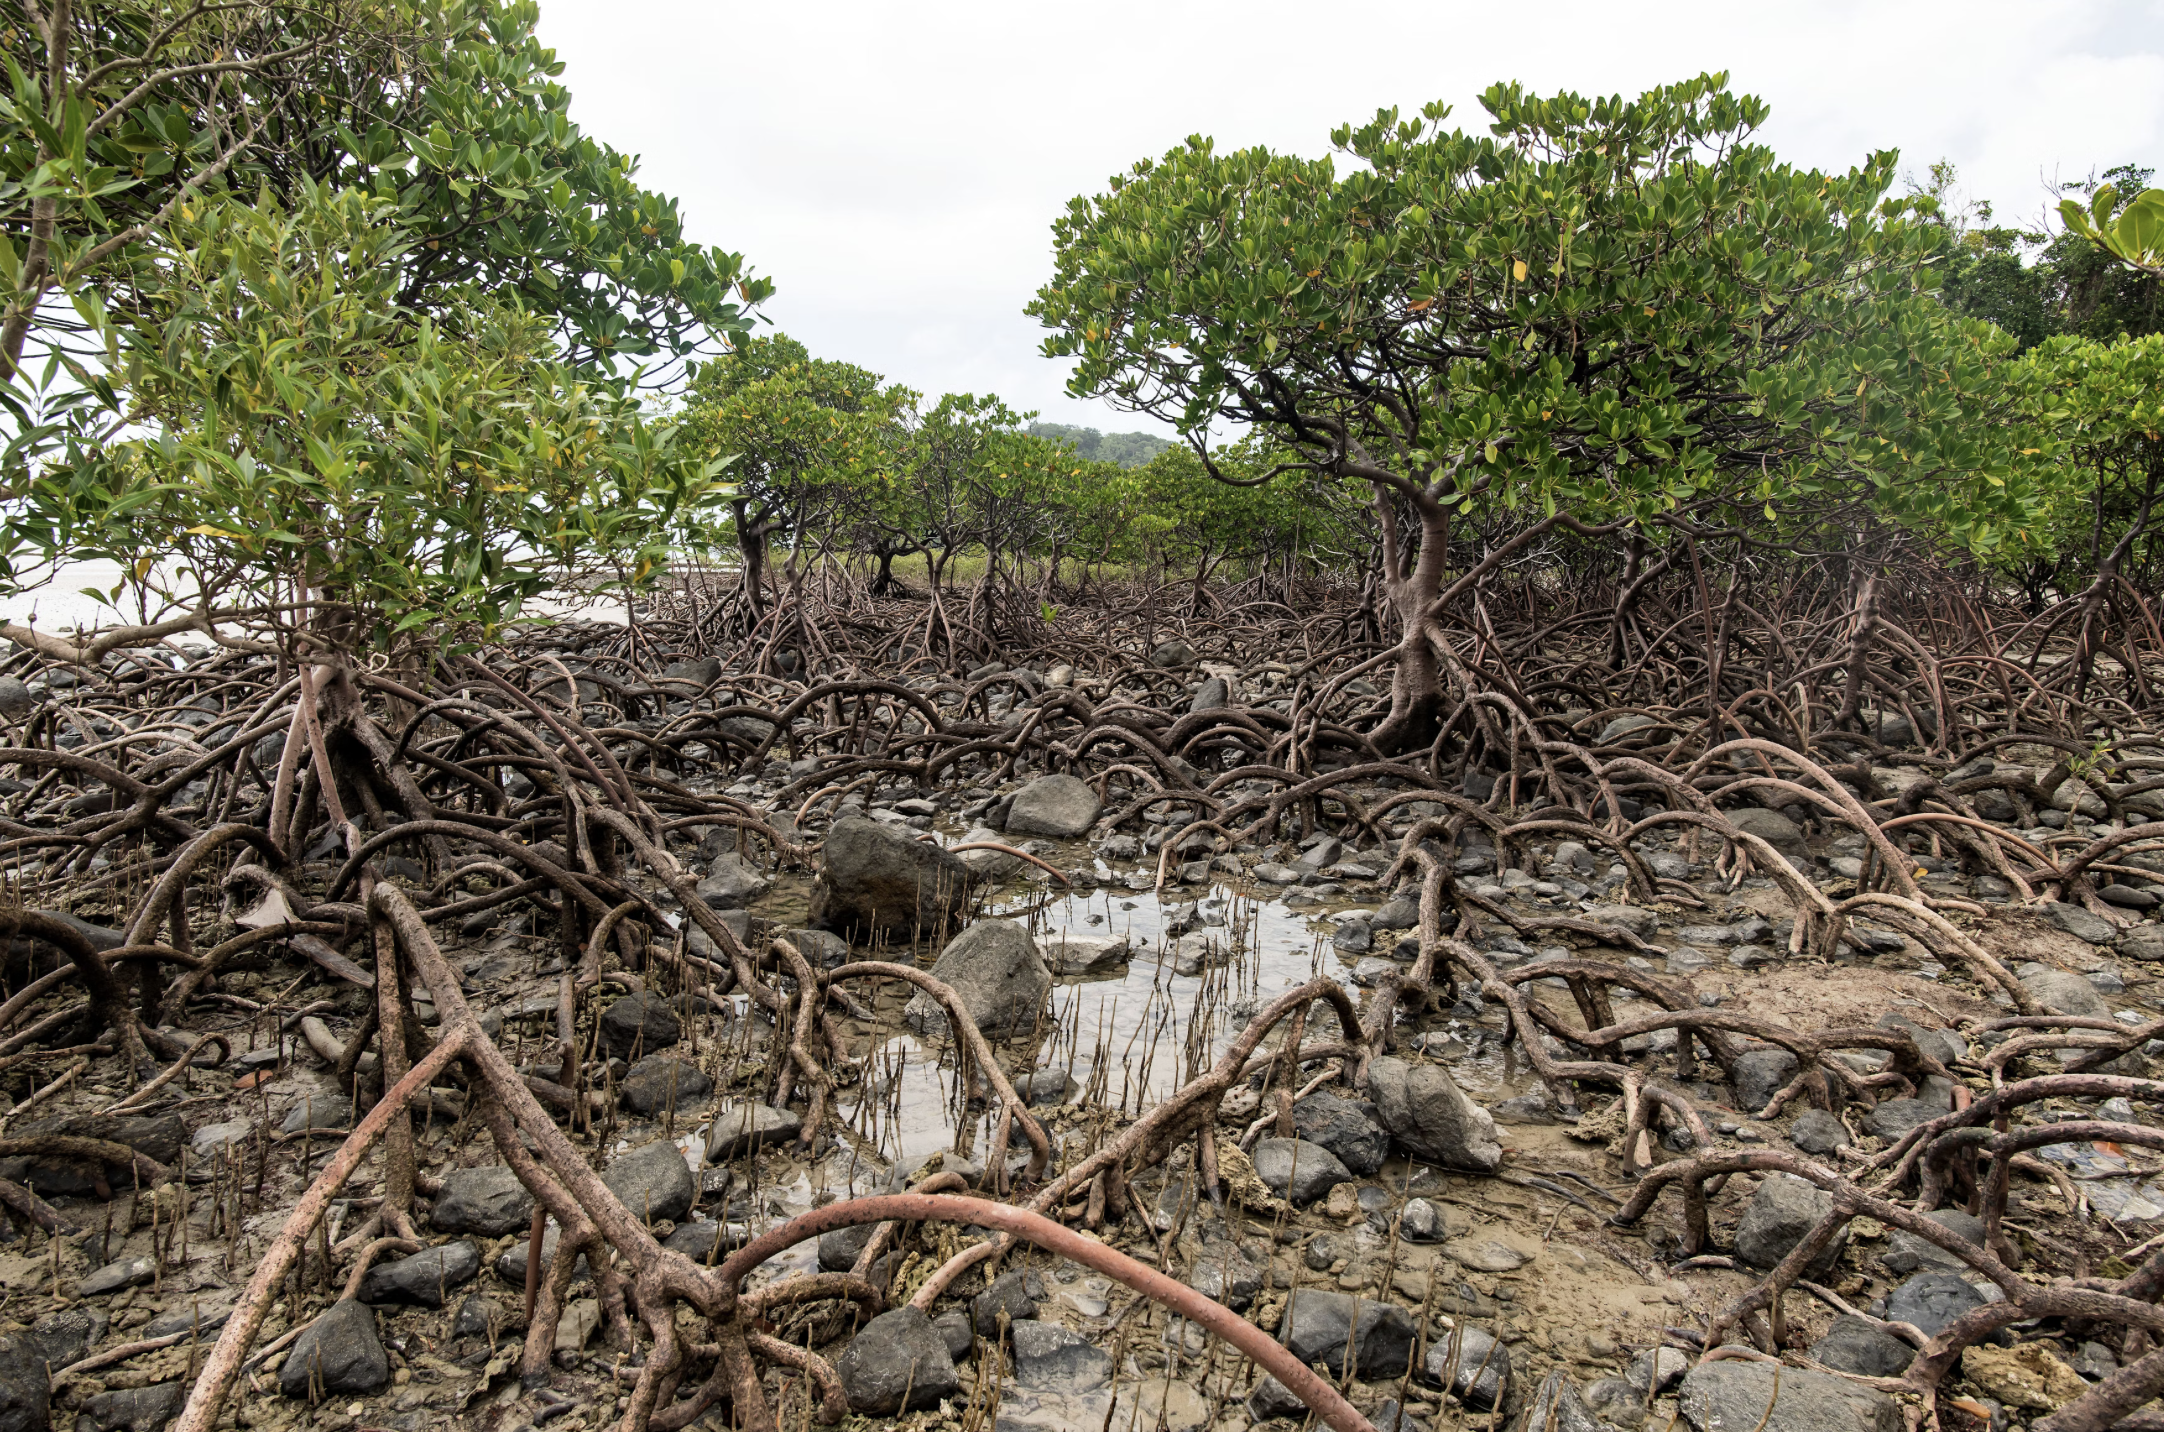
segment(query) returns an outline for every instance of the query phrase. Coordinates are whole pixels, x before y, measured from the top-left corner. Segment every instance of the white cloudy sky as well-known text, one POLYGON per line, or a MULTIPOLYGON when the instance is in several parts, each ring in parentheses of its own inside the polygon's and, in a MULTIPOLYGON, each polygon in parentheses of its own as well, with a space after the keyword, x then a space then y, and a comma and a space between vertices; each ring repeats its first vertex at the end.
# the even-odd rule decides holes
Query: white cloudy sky
POLYGON ((1957 163, 1970 196, 1994 201, 2002 219, 2033 219, 2046 205, 2044 182, 2131 160, 2164 170, 2164 0, 1761 0, 1757 3, 1368 3, 1351 5, 1110 0, 1093 5, 918 3, 729 4, 703 0, 543 0, 542 35, 567 61, 575 115, 591 134, 643 156, 645 181, 679 198, 693 238, 738 250, 779 285, 768 316, 819 354, 850 359, 925 391, 994 392, 1049 419, 1127 430, 1142 420, 1064 396, 1064 368, 1038 355, 1040 331, 1021 309, 1049 272, 1049 224, 1073 194, 1099 191, 1108 175, 1199 130, 1228 146, 1258 144, 1319 155, 1334 124, 1442 98, 1468 128, 1486 121, 1475 96, 1499 78, 1585 93, 1628 92, 1714 68, 1773 103, 1767 139, 1794 162, 1846 167, 1875 147, 1897 147, 1915 172, 1942 156, 1957 163))

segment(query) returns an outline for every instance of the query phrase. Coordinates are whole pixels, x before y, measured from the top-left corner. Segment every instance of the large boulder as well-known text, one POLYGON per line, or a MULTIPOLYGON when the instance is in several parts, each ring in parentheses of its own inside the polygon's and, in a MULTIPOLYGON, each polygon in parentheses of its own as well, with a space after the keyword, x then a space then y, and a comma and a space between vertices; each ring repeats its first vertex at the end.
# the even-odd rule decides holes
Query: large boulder
POLYGON ((1032 781, 1015 794, 1004 825, 1007 833, 1040 835, 1058 839, 1075 839, 1085 834, 1096 821, 1102 804, 1088 783, 1070 775, 1048 775, 1032 781))
POLYGON ((931 843, 917 841, 907 833, 852 815, 834 823, 822 848, 822 863, 810 900, 810 924, 847 937, 884 935, 906 941, 961 922, 971 876, 960 858, 931 843))
MULTIPOLYGON (((963 1007, 986 1037, 996 1038, 1009 1031, 1025 1033, 1034 1028, 1040 1005, 1051 988, 1052 975, 1025 926, 1009 920, 981 919, 946 945, 928 973, 954 988, 963 1007)), ((923 1035, 946 1032, 945 1008, 925 991, 919 991, 904 1009, 905 1023, 923 1035)))
POLYGON ((1280 1325, 1278 1339, 1304 1364, 1324 1363, 1334 1376, 1344 1377, 1346 1352, 1350 1344, 1355 1364, 1354 1377, 1371 1380, 1396 1377, 1406 1371, 1415 1334, 1412 1314, 1398 1305, 1353 1297, 1347 1294, 1300 1288, 1291 1293, 1280 1325))
POLYGON ((528 1229, 534 1206, 533 1197, 508 1167, 496 1165, 449 1170, 442 1178, 442 1191, 436 1198, 429 1218, 434 1227, 445 1232, 495 1237, 528 1229))
POLYGON ((1749 807, 1724 813, 1728 820, 1744 833, 1760 838, 1782 855, 1792 860, 1809 858, 1809 851, 1802 830, 1792 821, 1777 812, 1758 807, 1749 807))
MULTIPOLYGON (((1737 1228, 1735 1243, 1736 1257, 1753 1268, 1771 1269, 1781 1262, 1833 1208, 1831 1196, 1810 1182, 1776 1174, 1761 1183, 1747 1205, 1737 1228)), ((1811 1264, 1810 1275, 1815 1277, 1830 1269, 1847 1243, 1848 1230, 1844 1227, 1811 1264)))
POLYGON ((890 1417, 905 1411, 932 1407, 960 1391, 961 1384, 945 1339, 922 1310, 906 1306, 876 1316, 859 1330, 834 1365, 852 1410, 864 1416, 890 1417))
POLYGON ((391 1383, 391 1367, 379 1337, 375 1312, 360 1301, 345 1299, 334 1304, 294 1342, 279 1370, 280 1390, 288 1397, 307 1400, 311 1394, 374 1393, 391 1383))
POLYGON ((1827 1373, 1816 1373, 1766 1362, 1724 1361, 1695 1366, 1684 1378, 1678 1399, 1681 1416, 1695 1432, 1751 1432, 1755 1428, 1792 1432, 1897 1432, 1902 1425, 1899 1405, 1886 1395, 1827 1373))
POLYGON ((1319 1092, 1297 1102, 1292 1111, 1294 1128, 1299 1138, 1322 1147, 1334 1155, 1352 1175, 1370 1175, 1380 1169, 1389 1149, 1389 1134, 1373 1118, 1370 1105, 1342 1098, 1326 1092, 1319 1092))
POLYGON ((680 1219, 689 1209, 697 1192, 683 1150, 667 1139, 656 1140, 615 1158, 602 1175, 602 1182, 634 1216, 646 1221, 680 1219))
POLYGON ((1412 1064, 1387 1056, 1370 1065, 1368 1093, 1375 1103, 1378 1120, 1415 1157, 1445 1166, 1490 1173, 1501 1164, 1502 1151, 1492 1116, 1464 1094, 1440 1066, 1412 1064))

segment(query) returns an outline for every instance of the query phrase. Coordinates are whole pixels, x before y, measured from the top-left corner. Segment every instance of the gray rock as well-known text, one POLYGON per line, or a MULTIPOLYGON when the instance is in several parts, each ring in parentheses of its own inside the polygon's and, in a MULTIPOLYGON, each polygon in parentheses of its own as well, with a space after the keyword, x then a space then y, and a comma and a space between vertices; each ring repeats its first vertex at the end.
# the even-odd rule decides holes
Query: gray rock
POLYGON ((1273 1376, 1264 1375, 1251 1391, 1245 1403, 1250 1416, 1257 1421, 1266 1421, 1278 1418, 1304 1417, 1309 1411, 1306 1404, 1273 1376))
POLYGON ((120 1259, 97 1269, 84 1277, 78 1287, 76 1296, 84 1298, 105 1295, 151 1282, 156 1272, 155 1259, 140 1255, 120 1259))
POLYGON ((960 924, 971 876, 959 857, 931 843, 916 841, 906 832, 853 816, 835 821, 821 850, 821 865, 810 903, 810 924, 847 937, 879 934, 902 940, 913 940, 919 932, 960 924))
POLYGON ((2045 903, 2041 909, 2062 930, 2088 943, 2096 945, 2111 945, 2118 935, 2118 926, 2078 905, 2055 901, 2045 903))
POLYGON ((1155 646, 1150 655, 1151 665, 1166 669, 1180 669, 1193 666, 1198 658, 1195 648, 1185 640, 1169 639, 1155 646))
MULTIPOLYGON (((1888 1250, 1880 1259, 1883 1266, 1892 1273, 1906 1275, 1920 1270, 1941 1271, 1959 1271, 1967 1266, 1961 1260, 1929 1240, 1905 1230, 1893 1230, 1888 1250)), ((1982 1220, 1955 1208, 1926 1212, 1925 1217, 1979 1248, 1984 1246, 1985 1230, 1982 1220)))
POLYGON ((1359 917, 1352 917, 1339 922, 1332 934, 1332 946, 1342 954, 1362 954, 1373 948, 1374 942, 1373 928, 1367 920, 1359 917))
POLYGON ((1415 1333, 1411 1314, 1401 1306, 1300 1287, 1289 1296, 1277 1337, 1303 1364, 1325 1363, 1333 1375, 1344 1376, 1346 1350, 1350 1342, 1355 1365, 1353 1376, 1371 1380, 1399 1376, 1408 1365, 1415 1333))
POLYGON ((1264 1272, 1228 1241, 1208 1248, 1197 1258, 1186 1280, 1196 1291, 1239 1312, 1245 1312, 1252 1304, 1264 1281, 1264 1272))
POLYGON ((1416 900, 1405 897, 1397 897, 1385 903, 1368 921, 1373 928, 1383 930, 1407 930, 1415 928, 1418 923, 1418 905, 1416 900))
POLYGON ((742 1242, 742 1228, 701 1219, 679 1224, 661 1245, 681 1254, 703 1266, 719 1262, 724 1253, 742 1242))
POLYGON ((719 679, 723 670, 723 664, 718 658, 709 656, 682 659, 672 663, 662 671, 660 679, 665 682, 687 682, 703 690, 719 679))
POLYGON ((1037 1308, 1027 1289, 1027 1275, 1018 1269, 1001 1275, 973 1300, 971 1307, 973 1324, 978 1336, 997 1340, 1002 1334, 1002 1321, 1009 1325, 1036 1318, 1037 1308))
POLYGON ((2069 1016, 2109 1017, 2109 1009, 2101 994, 2087 980, 2076 974, 2062 970, 2043 968, 2021 976, 2021 983, 2048 1013, 2069 1016))
POLYGON ((1681 1415, 1694 1432, 1749 1432, 1760 1427, 1787 1432, 1897 1432, 1902 1423, 1898 1404, 1885 1395, 1834 1376, 1764 1363, 1728 1360, 1696 1366, 1684 1379, 1678 1401, 1681 1415))
MULTIPOLYGON (((16 1137, 51 1134, 109 1140, 124 1145, 170 1167, 176 1162, 188 1132, 179 1113, 152 1116, 81 1114, 36 1120, 9 1131, 16 1137)), ((26 1183, 41 1194, 74 1196, 97 1195, 101 1179, 109 1189, 133 1185, 125 1167, 107 1163, 103 1168, 72 1158, 39 1155, 0 1159, 0 1176, 26 1183)), ((342 1128, 351 1103, 341 1098, 336 1107, 342 1128)))
POLYGON ((1375 1104, 1379 1122, 1415 1157, 1450 1167, 1490 1173, 1501 1164, 1502 1151, 1492 1116, 1460 1091, 1444 1070, 1434 1065, 1412 1065, 1392 1056, 1375 1060, 1370 1067, 1368 1091, 1375 1104))
POLYGON ((1607 723, 1596 738, 1596 745, 1610 745, 1626 735, 1658 724, 1654 717, 1641 714, 1628 714, 1616 718, 1607 723))
MULTIPOLYGON (((513 1241, 497 1257, 492 1266, 499 1278, 515 1287, 523 1288, 526 1279, 527 1257, 530 1250, 530 1239, 522 1237, 513 1241)), ((545 1224, 539 1265, 545 1271, 552 1265, 560 1240, 560 1231, 552 1221, 545 1224)), ((575 1282, 591 1275, 587 1257, 582 1254, 575 1260, 573 1276, 575 1282)))
POLYGON ((1907 1369, 1916 1352, 1910 1345, 1863 1318, 1845 1314, 1836 1318, 1827 1332, 1809 1351, 1813 1359, 1838 1371, 1872 1377, 1898 1377, 1907 1369))
POLYGON ((1611 1425, 1600 1418, 1587 1406, 1573 1382, 1560 1367, 1549 1370, 1517 1424, 1521 1432, 1612 1432, 1611 1425))
POLYGON ((1072 931, 1049 935, 1041 947, 1042 954, 1051 970, 1058 976, 1078 976, 1112 970, 1129 962, 1133 954, 1133 947, 1126 936, 1080 934, 1072 931))
MULTIPOLYGON (((959 1363, 974 1353, 977 1339, 968 1314, 960 1309, 951 1309, 932 1320, 934 1328, 942 1338, 951 1358, 959 1363)), ((1017 1326, 1034 1328, 1040 1325, 1031 1321, 1017 1326)))
MULTIPOLYGON (((1771 1270, 1834 1208, 1831 1197, 1815 1185, 1779 1174, 1765 1178, 1751 1198, 1738 1225, 1735 1241, 1736 1256, 1751 1267, 1771 1270)), ((1811 1276, 1818 1277, 1833 1266, 1849 1239, 1845 1226, 1811 1265, 1811 1276)))
POLYGON ((815 969, 830 970, 850 962, 852 955, 847 942, 828 931, 804 928, 784 930, 781 936, 791 942, 815 969))
POLYGON ((1890 1013, 1880 1017, 1876 1022, 1880 1028, 1906 1030, 1917 1045, 1920 1052, 1949 1065, 1966 1055, 1966 1047, 1956 1036, 1944 1030, 1923 1026, 1900 1014, 1890 1013))
MULTIPOLYGON (((77 1305, 39 1319, 23 1337, 37 1366, 56 1373, 82 1359, 110 1326, 110 1319, 95 1306, 77 1305)), ((155 1319, 134 1337, 154 1337, 186 1329, 187 1325, 158 1327, 172 1318, 171 1313, 155 1319)), ((221 1327, 230 1310, 205 1309, 203 1329, 221 1327)), ((10 1354, 0 1345, 0 1368, 4 1368, 10 1354)), ((5 1424, 4 1395, 0 1395, 0 1426, 5 1424)), ((1 1345, 13 1339, 0 1339, 1 1345)))
POLYGON ((255 1125, 251 1120, 242 1118, 205 1125, 196 1129, 190 1137, 190 1148, 199 1157, 214 1157, 229 1145, 248 1142, 252 1137, 255 1125))
POLYGON ((834 1365, 852 1409, 863 1416, 884 1416, 931 1407, 960 1391, 960 1381, 943 1337, 921 1310, 906 1306, 878 1315, 860 1329, 834 1365))
POLYGON ((836 1229, 821 1236, 817 1245, 819 1265, 822 1271, 845 1272, 852 1268, 876 1230, 876 1225, 867 1223, 836 1229))
POLYGON ((1874 1107, 1865 1117, 1865 1125, 1872 1134, 1889 1141, 1897 1139, 1918 1125, 1950 1112, 1947 1103, 1911 1098, 1887 1100, 1874 1107))
POLYGON ((751 1101, 744 1101, 726 1106, 717 1113, 708 1131, 705 1158, 708 1164, 725 1163, 763 1148, 779 1148, 802 1133, 802 1118, 793 1111, 751 1101))
POLYGON ((1349 1182, 1352 1176, 1344 1164, 1328 1149, 1302 1139, 1271 1138, 1259 1141, 1253 1150, 1253 1161, 1257 1175, 1274 1192, 1296 1205, 1304 1205, 1324 1195, 1338 1183, 1349 1182))
POLYGON ((1736 1058, 1731 1068, 1731 1080, 1739 1109, 1754 1113, 1764 1108, 1778 1091, 1795 1075, 1799 1064, 1796 1056, 1785 1048, 1747 1050, 1736 1058))
POLYGON ((370 1304, 389 1301, 418 1303, 436 1307, 444 1306, 448 1290, 462 1285, 478 1275, 482 1259, 478 1247, 470 1241, 464 1240, 432 1247, 411 1256, 372 1267, 364 1277, 358 1294, 360 1301, 370 1304))
POLYGON ((1016 793, 1004 827, 1011 834, 1040 835, 1056 839, 1074 839, 1086 834, 1101 812, 1101 804, 1094 790, 1085 782, 1073 776, 1056 774, 1037 778, 1016 793))
POLYGON ((1038 1390, 1073 1394, 1090 1392, 1109 1383, 1114 1370, 1112 1357, 1072 1331, 1052 1324, 1032 1321, 1013 1324, 1012 1335, 1016 1380, 1019 1385, 1038 1390))
POLYGON ((1210 677, 1201 684, 1190 702, 1189 711, 1193 713, 1223 708, 1229 704, 1228 684, 1220 677, 1210 677))
POLYGON ((1331 1151, 1352 1175, 1371 1175, 1381 1167, 1389 1148, 1389 1134, 1373 1118, 1370 1105, 1342 1098, 1327 1092, 1317 1092, 1295 1103, 1292 1113, 1294 1127, 1298 1137, 1331 1151))
POLYGON ((2116 948, 2118 953, 2143 962, 2164 962, 2164 925, 2144 924, 2121 935, 2116 948))
POLYGON ((343 1299, 320 1316, 291 1346, 279 1371, 280 1389, 289 1398, 308 1399, 312 1390, 324 1394, 377 1392, 391 1382, 391 1367, 380 1340, 374 1310, 357 1300, 343 1299))
POLYGON ((1777 812, 1753 806, 1724 813, 1729 821, 1746 834, 1757 836, 1782 855, 1792 860, 1809 858, 1809 851, 1802 830, 1792 821, 1777 812))
POLYGON ((1958 1275, 1939 1272, 1922 1272, 1914 1275, 1896 1287, 1887 1299, 1885 1316, 1887 1321, 1912 1323, 1927 1336, 1934 1336, 1952 1321, 1987 1301, 1979 1291, 1958 1275))
POLYGON ((443 1176, 443 1189, 434 1202, 429 1220, 435 1228, 447 1232, 496 1237, 529 1228, 535 1200, 507 1166, 485 1166, 451 1170, 443 1176))
POLYGON ((1641 906, 1613 905, 1594 905, 1583 908, 1582 918, 1628 930, 1643 940, 1650 940, 1657 934, 1659 921, 1656 912, 1641 906))
POLYGON ((668 1140, 656 1140, 614 1158, 602 1176, 602 1182, 634 1216, 648 1222, 661 1219, 678 1220, 689 1210, 697 1191, 682 1149, 668 1140))
POLYGON ((722 854, 714 861, 707 877, 699 881, 695 887, 698 897, 717 910, 746 908, 771 887, 772 881, 763 873, 748 866, 738 854, 722 854))
POLYGON ((22 717, 35 709, 38 703, 36 697, 22 680, 12 675, 0 676, 0 715, 12 719, 22 717))
POLYGON ((1490 1411, 1502 1405, 1509 1396, 1512 1365, 1509 1349, 1485 1330, 1468 1325, 1460 1325, 1447 1331, 1438 1331, 1431 1339, 1422 1372, 1427 1383, 1446 1387, 1475 1411, 1490 1411))
POLYGON ((310 1091, 302 1094, 290 1108, 280 1126, 280 1132, 290 1134, 312 1129, 335 1130, 347 1128, 352 1118, 352 1102, 349 1096, 310 1091))
POLYGON ((630 994, 614 1001, 602 1011, 599 1021, 603 1047, 612 1054, 626 1058, 642 1057, 673 1046, 681 1037, 680 1022, 666 995, 650 990, 630 994))
POLYGON ((1822 1156, 1829 1155, 1853 1142, 1846 1127, 1838 1117, 1822 1109, 1808 1108, 1797 1115, 1790 1128, 1790 1140, 1799 1150, 1822 1156))
POLYGON ((1417 1243, 1430 1243, 1440 1241, 1446 1234, 1446 1223, 1439 1211, 1432 1202, 1424 1198, 1413 1198, 1406 1202, 1400 1216, 1400 1235, 1407 1241, 1417 1243))
POLYGON ((48 1359, 33 1335, 18 1333, 0 1336, 0 1432, 48 1432, 50 1425, 50 1372, 59 1368, 48 1368, 48 1359))
POLYGON ((76 1423, 79 1432, 87 1425, 90 1432, 156 1432, 178 1415, 186 1399, 188 1385, 180 1380, 143 1387, 102 1392, 85 1399, 76 1423))
POLYGON ((630 1068, 620 1087, 620 1096, 625 1104, 640 1114, 658 1117, 672 1110, 684 1111, 714 1087, 711 1078, 689 1061, 664 1055, 648 1055, 630 1068))
MULTIPOLYGON (((988 1038, 996 1038, 1011 1031, 1027 1031, 1034 1027, 1040 1005, 1052 987, 1052 975, 1025 927, 1015 921, 982 918, 947 944, 928 973, 953 987, 967 1013, 988 1038)), ((928 1036, 946 1032, 945 1009, 927 993, 919 990, 904 1009, 904 1018, 911 1028, 928 1036)))
POLYGON ((1693 1364, 1693 1359, 1678 1349, 1666 1346, 1643 1350, 1632 1359, 1626 1373, 1626 1380, 1641 1397, 1650 1392, 1656 1395, 1668 1392, 1679 1382, 1693 1364))

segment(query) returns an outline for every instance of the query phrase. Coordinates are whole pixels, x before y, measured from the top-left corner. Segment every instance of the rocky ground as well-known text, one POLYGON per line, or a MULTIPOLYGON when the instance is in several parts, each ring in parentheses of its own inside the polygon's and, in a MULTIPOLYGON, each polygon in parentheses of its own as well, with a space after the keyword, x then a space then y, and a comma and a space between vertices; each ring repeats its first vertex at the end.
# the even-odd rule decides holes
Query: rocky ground
MULTIPOLYGON (((1865 1382, 1788 1366, 1751 1354, 1699 1362, 1708 1315, 1794 1247, 1828 1205, 1818 1189, 1780 1176, 1730 1178, 1712 1205, 1718 1256, 1679 1269, 1675 1204, 1630 1229, 1607 1222, 1628 1192, 1609 1098, 1560 1107, 1504 1041, 1501 1009, 1463 985, 1454 998, 1404 1022, 1361 1094, 1311 1068, 1286 1130, 1256 1088, 1226 1100, 1215 1136, 1233 1198, 1222 1209, 1200 1194, 1186 1148, 1137 1179, 1135 1212, 1101 1237, 1237 1310, 1332 1376, 1377 1427, 1812 1429, 1893 1431, 1899 1403, 1865 1382)), ((1327 835, 1163 864, 1157 846, 1186 819, 1161 805, 1141 829, 1105 833, 1090 785, 1056 775, 955 789, 869 786, 804 809, 798 834, 825 843, 817 880, 738 856, 725 839, 683 844, 706 899, 748 934, 783 933, 817 963, 915 956, 958 990, 1071 1165, 1210 1059, 1254 1007, 1320 968, 1358 992, 1417 953, 1417 886, 1384 884, 1396 846, 1327 835), (914 952, 821 930, 920 881, 923 832, 965 850, 982 902, 914 952)), ((234 1057, 137 1098, 17 1037, 5 1136, 76 1135, 119 1141, 180 1172, 164 1189, 136 1189, 111 1167, 29 1152, 0 1169, 50 1200, 69 1232, 11 1231, 0 1256, 0 1428, 154 1429, 168 1420, 258 1255, 362 1107, 330 1068, 374 996, 275 945, 224 979, 195 1029, 225 1032, 234 1057)), ((806 1155, 797 1111, 766 1107, 779 1060, 775 1031, 744 1002, 624 974, 584 1027, 604 1098, 585 1146, 611 1189, 674 1248, 712 1259, 767 1225, 851 1192, 905 1188, 941 1170, 979 1179, 989 1111, 957 1100, 944 1016, 924 997, 880 986, 846 1027, 871 1071, 806 1155)), ((1715 874, 1716 842, 1677 837, 1639 847, 1676 899, 1629 905, 1620 867, 1578 842, 1548 843, 1514 869, 1472 837, 1448 852, 1461 887, 1496 913, 1583 916, 1631 931, 1629 948, 1581 935, 1526 938, 1492 917, 1473 941, 1500 970, 1595 954, 1687 986, 1703 1006, 1755 1013, 1797 1029, 1895 1023, 1919 1032, 1963 1081, 1879 1104, 1754 1116, 1795 1071, 1794 1056, 1768 1047, 1680 1082, 1721 1147, 1793 1149, 1844 1168, 1991 1080, 1980 1061, 2003 1035, 1977 1034, 2009 1001, 1890 929, 1855 926, 1831 961, 1790 955, 1792 907, 1773 881, 1715 874)), ((532 1204, 454 1088, 444 1088, 419 1139, 430 1247, 379 1261, 350 1297, 312 1256, 272 1312, 233 1418, 242 1427, 568 1429, 606 1426, 631 1380, 587 1278, 576 1285, 545 1386, 515 1377, 532 1204)), ((929 1315, 901 1307, 862 1324, 824 1303, 774 1331, 833 1359, 862 1425, 1021 1429, 1298 1427, 1306 1409, 1237 1354, 1092 1271, 1026 1250, 958 1283, 929 1315)), ((2102 896, 2117 920, 2074 905, 2015 906, 2006 882, 1922 841, 1913 853, 1925 889, 1982 907, 1959 922, 2050 1010, 2141 1024, 2160 1012, 2164 854, 2128 854, 2102 896)), ((1931 1332, 1997 1292, 1928 1242, 1865 1222, 1787 1303, 1786 1344, 1836 1372, 1894 1377, 1915 1352, 1888 1324, 1931 1332)), ((2164 1185, 2145 1151, 2078 1141, 2039 1149, 2047 1176, 2022 1178, 2011 1234, 2036 1267, 2074 1276, 2110 1270, 2164 1226, 2164 1185)), ((547 1074, 564 951, 520 914, 445 931, 469 1001, 520 1065, 547 1074)), ((1965 1412, 1980 1427, 2027 1423, 2144 1349, 2117 1328, 2050 1337, 2020 1326, 1963 1359, 1965 1412)), ((1832 893, 1854 888, 1865 845, 1790 808, 1731 813, 1832 893)), ((2062 809, 1994 811, 2038 848, 2087 844, 2104 809, 2073 788, 2062 809)), ((755 1283, 851 1265, 867 1230, 831 1234, 760 1269, 755 1283)), ((881 1264, 900 1304, 962 1236, 929 1228, 881 1264)), ((729 793, 761 805, 808 772, 778 761, 729 793)), ((2033 1117, 2155 1120, 2122 1101, 2032 1108, 2033 1117)), ((1923 769, 1883 766, 1858 796, 1888 806, 1923 769)), ((1677 1036, 1666 1030, 1623 1046, 1646 1067, 1673 1068, 1677 1036)), ((785 1427, 810 1418, 810 1392, 771 1375, 785 1427)), ((335 1207, 326 1245, 365 1220, 369 1198, 335 1207)), ((1229 671, 1192 685, 1192 701, 1222 700, 1229 671)), ((389 877, 425 890, 427 871, 392 858, 389 877)), ((1535 999, 1571 1008, 1560 979, 1533 982, 1535 999)), ((2053 753, 2013 747, 1999 759, 2048 769, 2053 753)), ((1692 1147, 1681 1127, 1664 1130, 1662 1159, 1692 1147)), ((2120 1062, 2147 1074, 2155 1044, 2120 1062)))

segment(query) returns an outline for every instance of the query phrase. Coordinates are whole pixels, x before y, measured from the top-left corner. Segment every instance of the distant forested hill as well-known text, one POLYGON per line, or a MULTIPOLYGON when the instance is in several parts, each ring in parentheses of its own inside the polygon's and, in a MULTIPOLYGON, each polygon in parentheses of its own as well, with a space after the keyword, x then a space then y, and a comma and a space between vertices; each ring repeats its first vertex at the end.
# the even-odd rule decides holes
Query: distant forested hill
POLYGON ((1032 435, 1070 443, 1083 460, 1111 462, 1124 467, 1138 467, 1146 464, 1160 451, 1171 445, 1169 440, 1141 433, 1102 433, 1093 428, 1033 421, 1028 430, 1032 435))

